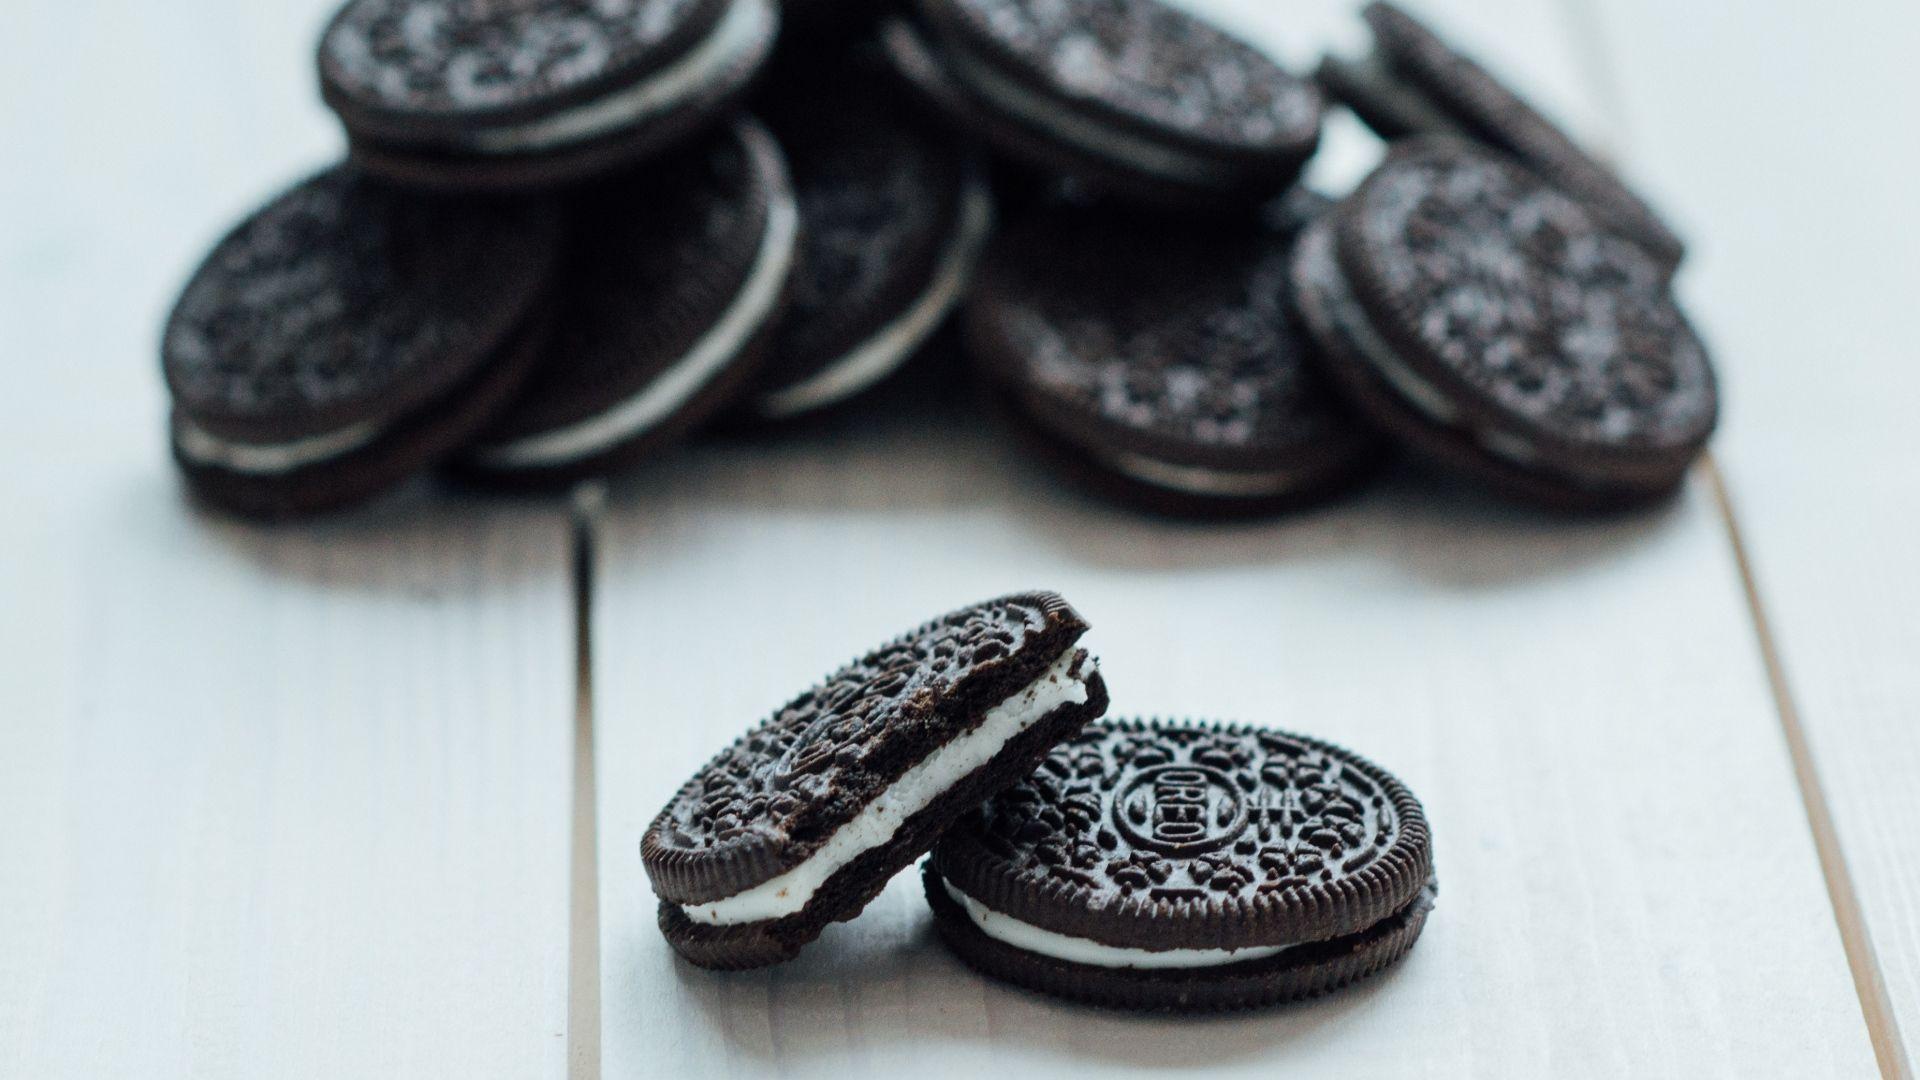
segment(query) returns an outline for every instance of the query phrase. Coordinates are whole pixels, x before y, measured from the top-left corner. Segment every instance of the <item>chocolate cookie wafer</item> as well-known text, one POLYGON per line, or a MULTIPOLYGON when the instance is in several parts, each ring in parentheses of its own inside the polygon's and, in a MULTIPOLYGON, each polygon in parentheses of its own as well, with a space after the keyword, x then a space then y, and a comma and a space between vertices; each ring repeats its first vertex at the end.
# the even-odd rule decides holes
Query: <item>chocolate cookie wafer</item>
POLYGON ((607 172, 680 144, 727 117, 771 52, 780 20, 776 0, 350 0, 327 26, 318 48, 322 95, 347 128, 353 160, 365 168, 406 184, 445 188, 522 188, 569 183, 607 172))
POLYGON ((1050 460, 1100 490, 1158 510, 1202 515, 1283 510, 1341 491, 1378 459, 1383 443, 1327 386, 1312 357, 1319 347, 1302 329, 1292 307, 1289 260, 1301 227, 1324 211, 1324 200, 1300 194, 1266 221, 1229 226, 1059 210, 1031 217, 1005 231, 991 247, 965 321, 969 351, 1050 460))
POLYGON ((334 168, 299 184, 247 219, 217 244, 186 286, 163 333, 162 362, 173 400, 172 451, 196 494, 224 508, 255 516, 284 516, 336 508, 372 496, 451 453, 501 412, 531 373, 545 334, 541 310, 559 245, 559 216, 551 206, 521 201, 424 198, 394 189, 350 168, 334 168))
POLYGON ((1501 155, 1456 138, 1431 138, 1402 143, 1339 209, 1312 227, 1296 252, 1295 277, 1303 320, 1322 344, 1323 369, 1357 409, 1424 456, 1515 497, 1563 509, 1607 508, 1644 502, 1673 492, 1704 448, 1718 421, 1717 383, 1708 352, 1671 294, 1665 266, 1597 218, 1584 203, 1501 155))
POLYGON ((709 762, 672 798, 642 839, 642 860, 659 898, 659 924, 672 947, 698 966, 744 969, 789 959, 831 922, 852 918, 902 869, 927 850, 954 819, 1028 774, 1053 745, 1070 736, 1107 707, 1106 689, 1092 658, 1075 645, 1088 626, 1061 597, 1035 592, 986 602, 941 617, 857 660, 787 705, 709 762))
POLYGON ((1647 201, 1543 114, 1474 59, 1456 50, 1426 25, 1395 4, 1377 0, 1362 11, 1374 37, 1374 52, 1362 59, 1329 56, 1320 69, 1319 80, 1385 138, 1394 139, 1420 134, 1453 134, 1479 141, 1517 157, 1528 167, 1587 203, 1601 220, 1635 240, 1671 272, 1685 256, 1685 244, 1647 201))
POLYGON ((1197 1011, 1269 1005, 1333 991, 1388 967, 1413 948, 1437 895, 1428 827, 1421 804, 1394 776, 1347 750, 1309 738, 1267 729, 1219 724, 1101 721, 1054 749, 1030 778, 995 796, 946 833, 923 872, 940 937, 968 964, 989 975, 1050 994, 1121 1008, 1197 1011))

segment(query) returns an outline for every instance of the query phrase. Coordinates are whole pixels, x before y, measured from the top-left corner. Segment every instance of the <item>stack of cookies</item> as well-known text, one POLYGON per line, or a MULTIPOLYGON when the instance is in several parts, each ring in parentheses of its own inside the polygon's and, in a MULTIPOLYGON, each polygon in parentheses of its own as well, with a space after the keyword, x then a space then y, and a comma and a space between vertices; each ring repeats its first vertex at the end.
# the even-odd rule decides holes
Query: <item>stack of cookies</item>
POLYGON ((854 919, 896 874, 930 851, 921 873, 935 928, 954 954, 979 972, 1043 993, 1120 1008, 1196 1011, 1272 1005, 1329 992, 1389 967, 1412 949, 1437 898, 1431 839, 1421 803, 1391 773, 1340 747, 1283 731, 1234 724, 1103 719, 1110 697, 1097 661, 1078 645, 1089 625, 1060 595, 1038 591, 980 603, 934 620, 846 665, 722 751, 673 795, 641 840, 642 859, 658 899, 658 923, 672 949, 699 967, 740 970, 791 960, 832 922, 854 919))
POLYGON ((187 284, 163 335, 174 454, 196 495, 235 513, 274 518, 346 507, 429 470, 497 486, 554 485, 634 465, 713 425, 771 425, 842 405, 908 364, 957 310, 968 364, 1029 450, 1078 483, 1161 512, 1273 512, 1346 492, 1397 449, 1532 503, 1573 510, 1636 505, 1674 491, 1716 426, 1712 364, 1669 289, 1684 246, 1642 198, 1493 76, 1390 3, 1366 8, 1376 53, 1297 74, 1200 16, 1153 0, 352 0, 326 26, 316 56, 322 96, 346 129, 349 157, 276 198, 223 238, 187 284), (1391 143, 1382 164, 1354 192, 1316 193, 1299 186, 1331 99, 1347 104, 1391 143))

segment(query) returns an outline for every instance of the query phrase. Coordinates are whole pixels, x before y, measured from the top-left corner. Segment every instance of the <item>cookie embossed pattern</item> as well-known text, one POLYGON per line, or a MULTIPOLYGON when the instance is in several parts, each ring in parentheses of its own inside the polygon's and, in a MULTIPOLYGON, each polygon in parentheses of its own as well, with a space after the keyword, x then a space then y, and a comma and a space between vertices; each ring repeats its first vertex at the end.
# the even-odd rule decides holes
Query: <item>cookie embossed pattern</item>
POLYGON ((1032 592, 979 604, 939 618, 852 663, 799 697, 713 759, 673 797, 642 840, 642 860, 660 898, 661 929, 680 954, 703 966, 739 968, 787 960, 831 922, 851 918, 965 811, 1030 772, 1047 750, 1106 709, 1106 689, 1092 658, 1075 644, 1088 625, 1059 595, 1032 592))
POLYGON ((966 817, 938 846, 926 870, 927 892, 943 937, 969 965, 1030 988, 1107 1005, 1172 1009, 1248 1007, 1320 994, 1387 967, 1412 947, 1435 897, 1430 840, 1422 807, 1404 785, 1372 763, 1330 744, 1276 731, 1234 726, 1124 721, 1097 723, 1054 751, 1033 776, 966 817))

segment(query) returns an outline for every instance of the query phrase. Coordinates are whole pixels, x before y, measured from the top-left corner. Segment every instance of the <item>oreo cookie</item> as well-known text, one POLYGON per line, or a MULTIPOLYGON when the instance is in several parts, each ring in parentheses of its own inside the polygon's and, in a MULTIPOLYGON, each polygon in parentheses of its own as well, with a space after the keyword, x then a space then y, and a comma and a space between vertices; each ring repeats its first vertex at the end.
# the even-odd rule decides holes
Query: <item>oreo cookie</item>
POLYGON ((993 206, 982 168, 963 147, 903 115, 880 76, 858 52, 840 55, 834 63, 800 67, 769 85, 762 104, 767 122, 789 157, 803 225, 791 307, 776 337, 771 358, 751 395, 748 410, 768 419, 788 419, 842 402, 879 382, 916 354, 961 298, 992 226, 993 206))
POLYGON ((1318 145, 1323 98, 1315 84, 1286 72, 1259 50, 1194 14, 1151 0, 916 0, 915 17, 899 16, 884 22, 880 36, 896 67, 935 109, 1003 154, 1126 197, 1148 202, 1216 207, 1258 202, 1291 186, 1318 145))
POLYGON ((644 835, 641 857, 660 902, 659 923, 672 948, 697 965, 714 968, 750 968, 792 958, 830 922, 851 919, 959 816, 1029 773, 1049 749, 1105 710, 1108 696, 1094 660, 1075 645, 1088 626, 1064 600, 1052 593, 1029 593, 977 604, 932 621, 850 664, 790 703, 708 763, 675 795, 644 835))
POLYGON ((256 212, 219 242, 186 286, 164 330, 161 361, 174 404, 171 430, 174 455, 195 492, 214 504, 249 515, 275 517, 322 511, 368 498, 454 451, 505 407, 533 369, 544 329, 537 310, 546 293, 559 246, 560 216, 546 204, 472 199, 424 199, 392 188, 350 168, 334 168, 304 181, 256 212))
POLYGON ((325 29, 317 53, 323 97, 347 127, 352 157, 364 168, 403 183, 444 188, 521 188, 565 183, 599 175, 680 144, 729 114, 773 49, 779 21, 776 0, 375 0, 349 0, 325 29))
POLYGON ((1635 240, 1671 272, 1685 257, 1685 244, 1653 208, 1612 170, 1579 146, 1564 131, 1470 57, 1457 51, 1421 22, 1394 4, 1375 0, 1361 13, 1374 34, 1374 53, 1361 60, 1327 57, 1318 75, 1324 86, 1385 138, 1396 139, 1419 134, 1451 134, 1475 140, 1515 156, 1528 167, 1584 201, 1603 221, 1635 240))
POLYGON ((1303 331, 1291 305, 1290 256, 1301 227, 1324 210, 1325 201, 1301 192, 1259 225, 1221 226, 1060 210, 1032 217, 1007 230, 991 247, 964 322, 969 353, 1049 457, 1100 490, 1163 511, 1200 514, 1264 511, 1294 506, 1341 491, 1380 457, 1381 441, 1326 385, 1315 363, 1316 342, 1303 331))
POLYGON ((1673 298, 1665 265, 1596 218, 1586 205, 1507 158, 1455 138, 1430 138, 1399 144, 1334 214, 1311 227, 1296 253, 1295 278, 1303 320, 1323 345, 1324 369, 1355 405, 1389 432, 1436 461, 1523 499, 1563 509, 1603 508, 1644 502, 1672 492, 1705 447, 1718 421, 1717 382, 1707 350, 1673 298))
POLYGON ((1215 724, 1102 721, 1054 749, 1032 776, 973 810, 942 838, 923 872, 938 934, 964 962, 988 975, 1045 993, 1111 1007, 1180 1011, 1224 1010, 1276 1004, 1333 991, 1388 967, 1412 949, 1437 898, 1428 825, 1419 801, 1394 777, 1356 754, 1324 742, 1268 729, 1215 724))
POLYGON ((773 334, 789 285, 797 244, 797 210, 781 152, 761 124, 744 118, 700 146, 645 170, 582 191, 570 202, 571 224, 552 341, 524 394, 461 456, 461 469, 497 480, 542 482, 573 478, 637 460, 677 440, 730 404, 751 380, 773 334))

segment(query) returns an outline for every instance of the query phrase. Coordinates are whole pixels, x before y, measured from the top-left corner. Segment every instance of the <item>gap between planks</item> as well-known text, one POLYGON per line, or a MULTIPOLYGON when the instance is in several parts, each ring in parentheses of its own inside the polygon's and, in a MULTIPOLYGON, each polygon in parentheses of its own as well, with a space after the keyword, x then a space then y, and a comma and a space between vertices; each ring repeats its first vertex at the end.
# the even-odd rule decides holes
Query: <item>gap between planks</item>
MULTIPOLYGON (((1845 953, 1877 1063, 1886 1080, 1913 1080, 1912 1072, 1885 980, 1823 785, 1752 564, 1732 494, 1716 458, 1709 451, 1696 471, 1710 488, 1721 525, 1736 564, 1749 617, 1822 871, 1845 953)), ((1582 76, 1604 111, 1609 129, 1605 149, 1618 159, 1625 156, 1628 123, 1618 72, 1605 36, 1602 17, 1589 0, 1559 0, 1558 6, 1575 55, 1581 58, 1582 76)))
POLYGON ((572 801, 570 832, 570 918, 568 944, 567 1080, 600 1080, 602 1056, 598 830, 592 635, 595 573, 599 524, 606 502, 605 486, 597 481, 576 488, 572 502, 570 559, 574 611, 576 700, 573 720, 572 801))

